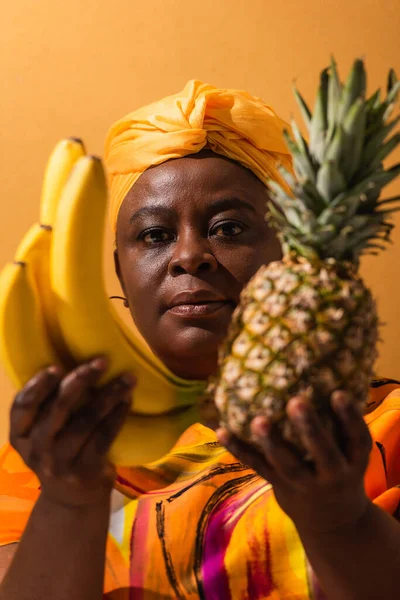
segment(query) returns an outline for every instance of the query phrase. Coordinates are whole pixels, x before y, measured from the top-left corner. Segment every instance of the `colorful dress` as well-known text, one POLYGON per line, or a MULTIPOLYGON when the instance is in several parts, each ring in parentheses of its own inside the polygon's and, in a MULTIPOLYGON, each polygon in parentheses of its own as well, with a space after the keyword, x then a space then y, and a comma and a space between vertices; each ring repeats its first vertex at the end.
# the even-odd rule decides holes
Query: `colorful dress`
MULTIPOLYGON (((236 459, 216 442, 214 431, 196 423, 183 434, 171 452, 161 460, 141 468, 119 468, 113 497, 106 556, 104 599, 129 600, 195 599, 216 600, 321 600, 325 598, 311 569, 293 523, 278 506, 270 484, 236 459)), ((374 442, 365 481, 368 496, 383 509, 396 516, 400 505, 400 384, 387 380, 373 381, 365 419, 369 426, 374 442)), ((0 545, 17 542, 20 538, 34 504, 40 493, 38 480, 12 448, 8 444, 0 451, 0 545)))

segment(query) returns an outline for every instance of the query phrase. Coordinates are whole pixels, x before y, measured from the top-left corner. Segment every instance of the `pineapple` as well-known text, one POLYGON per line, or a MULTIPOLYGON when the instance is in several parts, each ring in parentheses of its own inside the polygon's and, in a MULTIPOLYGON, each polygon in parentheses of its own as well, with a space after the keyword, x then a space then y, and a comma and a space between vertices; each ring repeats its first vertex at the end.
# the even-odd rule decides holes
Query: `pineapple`
POLYGON ((381 101, 379 90, 366 100, 366 76, 363 60, 356 60, 344 85, 340 81, 334 59, 321 74, 319 90, 313 115, 297 90, 295 94, 309 133, 309 143, 305 141, 296 123, 292 121, 292 135, 284 132, 293 160, 294 174, 281 170, 290 192, 271 180, 267 218, 279 233, 283 251, 283 260, 262 266, 242 291, 240 303, 234 312, 226 340, 220 348, 218 375, 210 379, 208 390, 216 405, 222 424, 243 440, 251 441, 250 422, 258 414, 266 415, 289 443, 304 457, 305 452, 285 413, 285 405, 293 395, 302 395, 314 406, 324 424, 337 435, 335 416, 330 407, 330 396, 337 389, 349 391, 355 402, 365 406, 377 353, 378 319, 375 301, 358 273, 361 254, 375 254, 388 240, 393 226, 388 220, 400 197, 379 201, 381 189, 400 173, 400 163, 386 171, 381 163, 400 141, 400 134, 387 138, 399 119, 388 121, 400 88, 393 69, 389 72, 386 98, 381 101))

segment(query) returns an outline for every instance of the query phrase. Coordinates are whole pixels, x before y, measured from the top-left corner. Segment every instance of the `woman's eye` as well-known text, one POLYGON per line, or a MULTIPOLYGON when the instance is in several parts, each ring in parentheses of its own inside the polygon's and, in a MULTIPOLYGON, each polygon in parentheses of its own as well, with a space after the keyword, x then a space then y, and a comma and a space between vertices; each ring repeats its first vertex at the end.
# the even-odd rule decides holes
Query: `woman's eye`
POLYGON ((168 241, 170 235, 168 232, 161 229, 152 229, 144 232, 140 235, 140 239, 144 241, 145 243, 150 244, 154 244, 163 242, 168 241))
POLYGON ((225 222, 227 223, 222 223, 215 226, 213 230, 213 234, 221 238, 221 236, 231 238, 236 236, 243 232, 244 227, 235 222, 225 222), (217 232, 223 232, 222 233, 217 232))

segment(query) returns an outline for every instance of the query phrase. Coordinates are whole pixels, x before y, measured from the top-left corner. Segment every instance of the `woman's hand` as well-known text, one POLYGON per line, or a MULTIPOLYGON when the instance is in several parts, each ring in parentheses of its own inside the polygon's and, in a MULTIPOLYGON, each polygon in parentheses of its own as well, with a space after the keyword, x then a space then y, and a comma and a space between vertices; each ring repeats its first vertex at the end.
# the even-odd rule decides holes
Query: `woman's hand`
POLYGON ((249 444, 242 442, 223 427, 217 431, 217 438, 230 452, 272 484, 277 501, 302 532, 328 533, 355 522, 362 517, 370 504, 364 490, 364 476, 368 463, 372 442, 368 428, 364 421, 360 410, 344 392, 337 392, 332 397, 331 404, 340 421, 346 441, 346 452, 341 451, 331 434, 323 427, 314 410, 302 398, 292 398, 287 406, 287 415, 299 433, 302 443, 312 457, 312 465, 298 458, 281 437, 270 432, 268 420, 263 417, 256 417, 251 424, 252 433, 260 450, 249 444))
POLYGON ((81 365, 66 375, 60 368, 53 366, 37 373, 15 397, 10 414, 10 443, 40 480, 42 492, 50 501, 73 507, 87 506, 108 500, 115 478, 115 468, 107 458, 108 450, 124 422, 129 410, 134 377, 126 373, 100 388, 93 387, 107 368, 107 359, 98 358, 81 365))

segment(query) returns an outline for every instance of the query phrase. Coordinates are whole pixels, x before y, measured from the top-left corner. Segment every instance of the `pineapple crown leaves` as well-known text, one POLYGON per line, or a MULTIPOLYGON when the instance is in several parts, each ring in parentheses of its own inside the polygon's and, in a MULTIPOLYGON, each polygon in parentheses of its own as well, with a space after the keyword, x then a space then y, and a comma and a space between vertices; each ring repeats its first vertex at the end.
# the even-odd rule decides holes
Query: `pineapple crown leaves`
POLYGON ((268 183, 272 202, 268 203, 269 213, 266 217, 279 232, 285 254, 299 255, 309 260, 323 260, 331 258, 340 261, 349 261, 357 265, 361 254, 372 253, 384 248, 393 226, 389 220, 400 204, 400 196, 379 200, 382 188, 400 175, 400 163, 384 170, 383 162, 400 143, 400 132, 388 137, 400 121, 400 117, 389 121, 400 91, 400 82, 392 68, 389 72, 385 98, 381 100, 381 90, 366 98, 366 74, 363 60, 356 59, 345 83, 341 83, 335 61, 332 57, 330 66, 322 71, 315 106, 312 113, 295 85, 294 93, 309 135, 307 143, 295 121, 291 122, 291 132, 285 131, 284 135, 293 160, 294 175, 280 167, 280 173, 292 192, 290 196, 275 180, 268 183))

